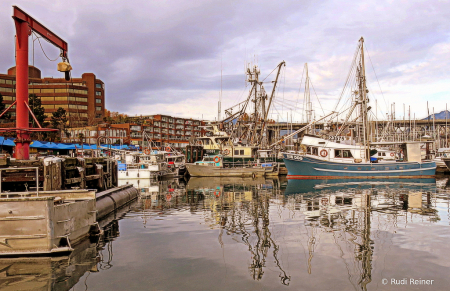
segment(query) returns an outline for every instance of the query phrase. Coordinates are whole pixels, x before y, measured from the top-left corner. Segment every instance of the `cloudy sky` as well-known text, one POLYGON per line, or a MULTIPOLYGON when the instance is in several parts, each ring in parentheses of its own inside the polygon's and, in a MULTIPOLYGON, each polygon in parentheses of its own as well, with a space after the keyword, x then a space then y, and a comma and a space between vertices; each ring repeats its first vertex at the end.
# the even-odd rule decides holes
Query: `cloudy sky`
MULTIPOLYGON (((450 53, 450 2, 445 0, 421 1, 310 1, 306 0, 288 1, 159 1, 140 0, 118 1, 74 0, 70 1, 46 0, 2 0, 0 4, 0 72, 5 73, 14 63, 14 25, 11 17, 13 4, 19 6, 69 43, 69 58, 74 69, 72 75, 79 76, 85 72, 93 72, 106 83, 106 109, 132 115, 160 113, 186 117, 213 119, 217 117, 217 103, 220 95, 222 67, 222 109, 227 108, 245 99, 249 89, 245 82, 245 64, 258 64, 263 78, 267 77, 266 90, 270 93, 275 74, 268 76, 281 61, 286 61, 276 93, 276 105, 270 117, 284 122, 287 118, 300 121, 302 113, 303 93, 301 81, 304 64, 308 63, 310 76, 316 94, 312 93, 316 117, 333 109, 344 85, 359 38, 363 35, 369 60, 366 56, 366 71, 373 109, 377 99, 377 116, 385 116, 391 103, 395 102, 397 118, 403 118, 403 104, 419 117, 425 117, 428 100, 431 112, 444 110, 449 99, 450 53)), ((36 44, 33 63, 42 70, 43 76, 61 77, 54 62, 48 61, 36 44)), ((49 58, 57 58, 59 50, 46 43, 42 43, 49 58)))

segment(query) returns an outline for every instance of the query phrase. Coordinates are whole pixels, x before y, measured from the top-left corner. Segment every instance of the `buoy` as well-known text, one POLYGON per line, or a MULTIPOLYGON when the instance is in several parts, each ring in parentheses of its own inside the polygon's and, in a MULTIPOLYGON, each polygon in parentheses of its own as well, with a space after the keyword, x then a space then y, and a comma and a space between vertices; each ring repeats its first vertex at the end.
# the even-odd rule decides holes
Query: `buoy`
POLYGON ((255 179, 256 177, 256 175, 253 171, 252 176, 252 178, 255 179))
POLYGON ((328 153, 325 149, 324 149, 320 151, 320 156, 322 157, 326 157, 328 153))
POLYGON ((391 157, 394 157, 395 154, 392 152, 390 153, 391 157))
POLYGON ((145 149, 144 152, 144 154, 149 155, 150 154, 150 150, 149 149, 145 149))
POLYGON ((170 152, 171 150, 171 149, 168 145, 165 149, 165 151, 170 152))
POLYGON ((220 161, 220 157, 219 156, 215 156, 213 160, 215 163, 219 163, 220 161))
POLYGON ((230 151, 229 153, 229 149, 225 149, 223 152, 223 155, 227 156, 228 154, 229 156, 230 151))
POLYGON ((220 197, 220 191, 214 191, 214 194, 217 198, 220 197))

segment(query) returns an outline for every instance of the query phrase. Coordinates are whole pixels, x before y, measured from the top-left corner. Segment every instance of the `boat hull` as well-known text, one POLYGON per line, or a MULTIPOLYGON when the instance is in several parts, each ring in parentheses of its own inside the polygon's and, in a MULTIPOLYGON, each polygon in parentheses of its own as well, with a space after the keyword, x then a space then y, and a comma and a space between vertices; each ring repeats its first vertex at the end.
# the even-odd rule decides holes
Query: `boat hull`
POLYGON ((265 176, 266 172, 265 168, 226 168, 209 166, 205 166, 193 164, 186 164, 187 171, 188 171, 190 176, 197 177, 260 177, 265 176))
POLYGON ((376 163, 344 163, 321 160, 302 155, 294 154, 284 154, 284 161, 288 170, 287 179, 349 179, 362 178, 364 179, 371 178, 430 178, 435 177, 436 165, 434 162, 424 162, 420 163, 416 162, 376 163))

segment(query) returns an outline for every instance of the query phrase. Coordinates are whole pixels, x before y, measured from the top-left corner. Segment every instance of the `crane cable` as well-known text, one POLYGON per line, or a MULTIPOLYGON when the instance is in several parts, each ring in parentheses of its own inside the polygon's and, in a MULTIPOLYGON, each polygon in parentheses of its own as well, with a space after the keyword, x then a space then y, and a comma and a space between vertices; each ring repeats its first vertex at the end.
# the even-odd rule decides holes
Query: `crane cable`
MULTIPOLYGON (((36 37, 35 40, 37 39, 40 45, 42 51, 46 57, 49 61, 54 61, 58 60, 60 56, 59 56, 55 59, 53 60, 49 58, 45 52, 45 50, 44 50, 40 41, 40 38, 42 37, 37 36, 35 32, 33 30, 33 33, 35 36, 36 37)), ((47 41, 48 43, 48 40, 47 41)))

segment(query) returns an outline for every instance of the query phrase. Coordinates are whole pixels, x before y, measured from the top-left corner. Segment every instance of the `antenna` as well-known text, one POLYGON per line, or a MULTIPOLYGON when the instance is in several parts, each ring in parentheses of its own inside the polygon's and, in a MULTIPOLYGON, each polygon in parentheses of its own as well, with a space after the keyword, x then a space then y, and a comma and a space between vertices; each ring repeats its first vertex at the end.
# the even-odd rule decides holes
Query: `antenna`
POLYGON ((222 84, 223 74, 222 57, 222 53, 221 56, 221 83, 219 99, 218 106, 218 121, 222 120, 221 119, 221 109, 222 93, 222 84))

